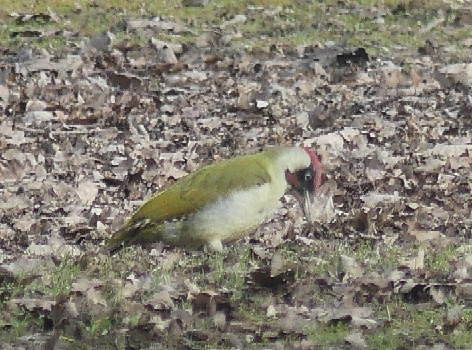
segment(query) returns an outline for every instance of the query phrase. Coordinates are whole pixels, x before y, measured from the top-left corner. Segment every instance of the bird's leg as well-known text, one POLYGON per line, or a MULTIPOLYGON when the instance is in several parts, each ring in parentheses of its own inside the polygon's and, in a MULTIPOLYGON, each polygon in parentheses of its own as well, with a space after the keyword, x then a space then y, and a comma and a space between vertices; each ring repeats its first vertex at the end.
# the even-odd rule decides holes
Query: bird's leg
POLYGON ((223 251, 223 245, 221 241, 221 240, 216 239, 209 242, 205 245, 205 249, 206 251, 221 252, 223 251))

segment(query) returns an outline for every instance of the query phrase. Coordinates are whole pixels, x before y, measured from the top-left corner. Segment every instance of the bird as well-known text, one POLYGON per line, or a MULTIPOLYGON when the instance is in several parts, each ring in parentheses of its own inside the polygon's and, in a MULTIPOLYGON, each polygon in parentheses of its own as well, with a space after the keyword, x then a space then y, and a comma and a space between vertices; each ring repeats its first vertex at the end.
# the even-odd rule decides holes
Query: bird
POLYGON ((266 149, 258 153, 239 156, 207 165, 178 180, 164 190, 158 192, 137 209, 130 218, 107 242, 108 251, 113 254, 125 246, 138 244, 143 246, 160 241, 167 245, 194 250, 202 248, 212 251, 223 251, 223 244, 241 239, 249 234, 269 218, 271 214, 278 206, 280 198, 289 190, 299 200, 308 222, 312 220, 311 213, 315 191, 321 186, 322 168, 319 156, 308 147, 285 147, 279 146, 266 149))

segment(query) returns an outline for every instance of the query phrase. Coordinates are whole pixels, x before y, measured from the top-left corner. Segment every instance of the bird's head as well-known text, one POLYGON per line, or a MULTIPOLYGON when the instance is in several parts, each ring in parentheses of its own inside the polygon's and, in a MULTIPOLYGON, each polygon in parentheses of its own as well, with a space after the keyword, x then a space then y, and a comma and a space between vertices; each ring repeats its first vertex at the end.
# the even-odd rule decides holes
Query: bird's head
POLYGON ((317 154, 307 147, 304 147, 298 150, 303 150, 303 152, 299 152, 300 155, 296 161, 294 159, 292 168, 288 168, 286 171, 286 180, 291 186, 293 193, 298 200, 303 209, 308 222, 312 222, 312 209, 315 191, 321 186, 322 166, 319 158, 317 154))

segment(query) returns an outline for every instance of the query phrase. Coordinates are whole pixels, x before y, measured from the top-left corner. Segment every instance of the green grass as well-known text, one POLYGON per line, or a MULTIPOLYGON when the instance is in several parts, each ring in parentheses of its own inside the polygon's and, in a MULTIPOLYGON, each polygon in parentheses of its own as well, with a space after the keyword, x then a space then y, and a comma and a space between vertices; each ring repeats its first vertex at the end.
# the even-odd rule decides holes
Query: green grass
POLYGON ((322 325, 312 322, 303 328, 305 332, 307 332, 308 337, 307 338, 314 343, 315 346, 331 346, 335 344, 341 345, 344 344, 344 339, 349 333, 349 327, 342 322, 338 322, 332 325, 322 325))
POLYGON ((444 343, 457 348, 462 348, 470 344, 472 340, 472 333, 470 332, 472 321, 470 310, 464 311, 459 325, 449 330, 443 327, 444 320, 446 316, 447 307, 439 307, 427 306, 423 309, 419 309, 415 304, 409 304, 399 301, 397 305, 391 312, 391 320, 384 326, 370 330, 367 334, 368 342, 371 348, 380 349, 386 349, 409 348, 420 345, 425 345, 429 343, 444 343))
MULTIPOLYGON (((425 42, 414 33, 428 22, 437 18, 437 7, 426 3, 425 12, 413 12, 406 17, 402 14, 385 16, 385 24, 377 24, 374 17, 366 17, 357 13, 337 12, 337 1, 294 1, 288 0, 268 1, 258 0, 237 2, 225 0, 208 1, 205 7, 186 7, 175 1, 154 1, 134 2, 119 0, 114 2, 98 1, 96 8, 91 1, 76 1, 83 9, 78 13, 73 1, 58 1, 38 2, 21 1, 13 2, 0 1, 3 10, 7 13, 15 12, 24 13, 48 13, 48 7, 62 18, 58 23, 54 22, 42 23, 28 21, 21 24, 16 23, 11 19, 0 25, 0 39, 14 48, 25 44, 53 49, 65 49, 69 44, 60 37, 49 37, 33 40, 20 37, 14 38, 10 36, 10 32, 32 28, 50 28, 72 30, 76 30, 80 33, 77 39, 70 38, 66 41, 81 41, 83 37, 109 30, 121 20, 132 18, 140 19, 143 8, 147 13, 146 17, 159 16, 171 21, 175 20, 184 23, 193 31, 193 35, 168 35, 164 32, 156 35, 176 42, 189 42, 205 30, 221 23, 221 19, 228 20, 239 14, 249 14, 245 23, 241 23, 235 26, 242 33, 242 39, 235 39, 234 44, 241 43, 250 47, 254 46, 285 43, 297 45, 322 44, 329 40, 348 43, 354 46, 366 46, 369 51, 377 54, 379 49, 393 44, 416 48, 425 42), (275 11, 275 18, 267 17, 261 9, 275 11)), ((379 6, 379 1, 367 0, 365 1, 350 1, 340 8, 347 8, 363 6, 379 6)), ((147 41, 140 42, 141 36, 139 32, 131 32, 126 35, 133 41, 145 46, 147 41)), ((400 4, 406 5, 408 1, 383 1, 384 7, 393 9, 400 4)), ((458 37, 466 37, 470 30, 458 28, 453 32, 458 37)), ((431 34, 442 36, 441 27, 432 29, 431 34)), ((123 37, 124 33, 113 31, 119 37, 123 37)))
MULTIPOLYGON (((265 302, 272 292, 264 289, 257 289, 247 292, 253 288, 246 283, 247 274, 253 267, 262 265, 260 261, 255 260, 250 248, 244 245, 237 245, 228 248, 225 254, 186 254, 179 262, 163 268, 157 268, 148 254, 136 254, 135 248, 128 248, 118 255, 101 259, 97 269, 90 263, 87 268, 89 276, 99 276, 106 281, 99 289, 109 306, 99 309, 94 313, 83 316, 83 330, 90 339, 98 339, 112 334, 116 328, 126 327, 132 329, 140 325, 142 314, 132 312, 120 317, 114 316, 112 310, 124 309, 131 300, 144 300, 162 285, 173 285, 174 281, 183 275, 202 290, 212 290, 218 293, 223 289, 231 292, 229 302, 238 306, 231 317, 242 320, 256 329, 263 326, 268 332, 257 335, 255 339, 263 343, 270 342, 271 334, 278 328, 280 315, 275 318, 267 318, 265 302), (138 291, 133 297, 123 299, 119 292, 123 285, 116 284, 120 279, 124 281, 131 272, 149 274, 154 282, 149 291, 138 291)), ((363 333, 370 348, 387 349, 416 346, 425 339, 463 347, 471 341, 472 311, 465 308, 459 325, 452 331, 443 328, 448 306, 436 306, 432 304, 419 304, 401 299, 399 295, 395 295, 377 306, 378 310, 373 318, 379 322, 378 326, 363 333)), ((23 279, 3 285, 12 294, 2 303, 4 309, 8 299, 39 296, 49 300, 70 294, 72 283, 84 274, 84 266, 73 257, 64 259, 46 278, 46 284, 40 278, 25 284, 23 279)), ((386 268, 377 257, 376 246, 369 242, 361 242, 356 245, 342 245, 332 248, 329 260, 321 263, 316 267, 296 274, 296 282, 309 281, 327 274, 338 274, 340 256, 344 254, 351 255, 363 263, 366 270, 377 271, 381 268, 386 268)), ((344 339, 352 330, 348 323, 341 322, 326 324, 307 320, 306 324, 301 330, 310 342, 320 347, 344 344, 344 339)), ((35 329, 41 330, 44 318, 20 306, 11 316, 8 331, 8 339, 21 336, 35 329)), ((441 250, 426 250, 428 268, 440 272, 447 268, 450 258, 459 254, 456 248, 452 246, 441 250)), ((301 256, 306 256, 307 252, 304 247, 297 249, 283 245, 278 249, 288 264, 292 264, 301 256)), ((323 292, 313 290, 314 299, 321 303, 334 301, 323 292)), ((213 327, 211 319, 200 319, 199 328, 204 329, 213 327)), ((184 309, 191 309, 193 305, 184 298, 175 304, 184 309)), ((61 336, 73 346, 78 345, 67 331, 61 336)), ((387 251, 397 258, 398 250, 394 247, 387 251)), ((315 249, 312 253, 315 257, 319 252, 315 249)))

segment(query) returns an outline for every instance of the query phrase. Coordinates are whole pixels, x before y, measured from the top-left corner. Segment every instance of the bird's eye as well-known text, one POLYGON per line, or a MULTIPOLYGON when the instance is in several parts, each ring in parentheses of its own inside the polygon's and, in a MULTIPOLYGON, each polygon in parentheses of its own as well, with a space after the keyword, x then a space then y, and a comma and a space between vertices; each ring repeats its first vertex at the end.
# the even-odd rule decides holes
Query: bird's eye
POLYGON ((305 181, 309 181, 312 180, 313 176, 311 172, 306 172, 304 176, 305 177, 305 181))

